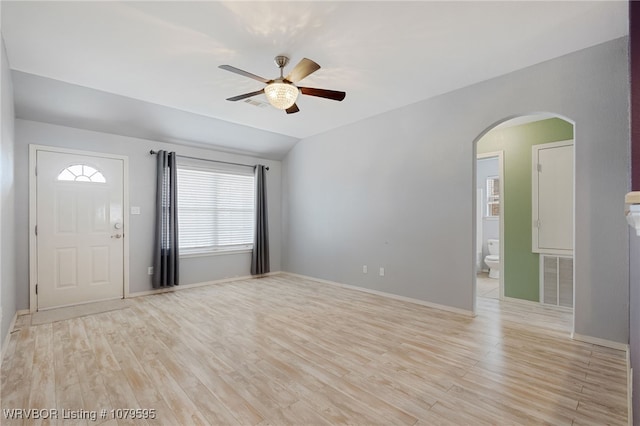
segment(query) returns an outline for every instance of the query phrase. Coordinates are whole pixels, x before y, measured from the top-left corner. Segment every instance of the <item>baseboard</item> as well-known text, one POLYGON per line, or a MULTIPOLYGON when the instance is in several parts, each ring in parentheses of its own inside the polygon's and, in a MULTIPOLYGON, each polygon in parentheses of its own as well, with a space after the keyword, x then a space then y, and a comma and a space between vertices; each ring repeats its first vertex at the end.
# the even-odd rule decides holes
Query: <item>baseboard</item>
POLYGON ((397 300, 420 305, 427 307, 471 317, 477 316, 471 311, 430 302, 418 299, 398 295, 394 294, 352 285, 332 281, 289 272, 282 272, 282 274, 318 282, 326 284, 363 292, 397 300))
POLYGON ((132 298, 164 293, 195 288, 212 285, 214 285, 237 281, 241 281, 251 279, 257 279, 274 275, 281 274, 280 270, 275 272, 271 272, 259 275, 251 275, 232 277, 222 279, 190 284, 180 285, 174 287, 150 290, 140 292, 130 293, 124 298, 132 298))
POLYGON ((545 306, 538 302, 527 300, 504 296, 503 299, 504 301, 511 302, 523 305, 540 307, 541 306, 545 306))
POLYGON ((594 337, 590 336, 582 335, 574 332, 570 335, 572 339, 587 343, 619 350, 629 352, 629 345, 622 343, 594 337))
POLYGON ((0 370, 1 368, 3 359, 11 337, 13 331, 20 311, 16 311, 10 323, 7 333, 0 349, 0 370))
POLYGON ((628 411, 628 422, 629 426, 633 426, 633 370, 631 366, 630 352, 629 348, 626 353, 627 375, 627 385, 628 383, 627 395, 628 403, 627 401, 628 411))
POLYGON ((573 309, 567 307, 550 305, 539 302, 521 299, 510 297, 504 296, 503 300, 506 301, 520 304, 530 306, 542 307, 563 312, 573 312, 573 309))

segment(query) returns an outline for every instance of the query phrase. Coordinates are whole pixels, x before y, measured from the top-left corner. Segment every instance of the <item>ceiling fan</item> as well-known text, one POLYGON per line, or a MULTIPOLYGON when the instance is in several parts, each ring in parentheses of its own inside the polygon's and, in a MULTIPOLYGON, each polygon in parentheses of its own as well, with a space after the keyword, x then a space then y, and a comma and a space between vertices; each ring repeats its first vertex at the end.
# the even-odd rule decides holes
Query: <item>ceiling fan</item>
POLYGON ((283 69, 289 63, 289 58, 285 56, 280 55, 273 58, 280 71, 280 77, 270 80, 264 78, 229 65, 220 65, 219 68, 254 79, 266 84, 264 88, 260 90, 225 99, 231 101, 237 101, 265 93, 270 104, 279 109, 285 110, 287 114, 297 113, 299 109, 295 102, 299 93, 306 95, 324 98, 332 100, 341 101, 345 98, 346 92, 314 88, 296 86, 297 83, 319 69, 320 65, 309 59, 303 58, 285 78, 283 75, 283 69))

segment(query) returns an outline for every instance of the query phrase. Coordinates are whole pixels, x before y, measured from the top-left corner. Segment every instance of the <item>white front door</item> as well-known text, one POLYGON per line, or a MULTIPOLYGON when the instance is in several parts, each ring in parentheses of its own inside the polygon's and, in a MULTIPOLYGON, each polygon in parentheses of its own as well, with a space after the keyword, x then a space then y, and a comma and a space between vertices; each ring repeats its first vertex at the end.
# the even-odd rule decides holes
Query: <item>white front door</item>
POLYGON ((123 297, 124 268, 123 175, 124 167, 122 159, 39 150, 36 157, 37 249, 37 310, 123 297))

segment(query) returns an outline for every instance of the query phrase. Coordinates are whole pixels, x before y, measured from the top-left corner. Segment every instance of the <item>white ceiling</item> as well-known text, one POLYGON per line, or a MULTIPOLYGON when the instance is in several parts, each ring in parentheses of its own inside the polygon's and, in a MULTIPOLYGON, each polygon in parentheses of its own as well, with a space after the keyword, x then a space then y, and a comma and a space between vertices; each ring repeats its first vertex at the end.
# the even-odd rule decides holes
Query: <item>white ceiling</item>
MULTIPOLYGON (((11 68, 17 72, 16 100, 18 115, 36 111, 43 115, 65 103, 65 93, 81 90, 86 106, 62 115, 91 115, 93 106, 103 122, 123 108, 106 108, 105 96, 121 95, 119 103, 136 102, 141 109, 166 107, 164 113, 175 110, 197 114, 199 124, 183 137, 180 128, 173 129, 171 139, 213 144, 256 153, 255 148, 234 139, 229 143, 212 138, 207 126, 228 122, 268 131, 274 136, 274 148, 264 147, 262 155, 280 158, 299 138, 303 138, 628 34, 628 4, 622 1, 575 1, 565 2, 483 1, 339 2, 317 1, 283 2, 216 2, 210 1, 108 2, 2 1, 2 31, 11 68), (242 102, 227 102, 224 98, 261 89, 262 83, 217 68, 224 63, 271 79, 279 74, 272 58, 280 53, 292 57, 285 73, 304 56, 318 62, 323 68, 302 81, 301 85, 347 91, 346 99, 342 103, 303 95, 299 100, 300 113, 288 115, 271 107, 261 108, 242 102), (38 96, 56 84, 57 96, 38 96), (95 95, 93 103, 85 99, 95 95)), ((262 95, 254 99, 266 101, 262 95)))

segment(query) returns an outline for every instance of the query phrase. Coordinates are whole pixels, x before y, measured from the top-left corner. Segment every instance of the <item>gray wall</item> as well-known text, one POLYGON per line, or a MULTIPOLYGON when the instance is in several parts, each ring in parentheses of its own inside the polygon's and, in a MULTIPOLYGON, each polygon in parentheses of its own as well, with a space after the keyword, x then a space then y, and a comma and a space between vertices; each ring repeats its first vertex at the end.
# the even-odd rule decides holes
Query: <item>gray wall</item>
MULTIPOLYGON (((129 243, 130 247, 130 293, 152 290, 147 268, 152 265, 152 256, 155 189, 155 157, 149 154, 150 150, 166 149, 187 156, 251 164, 261 163, 269 166, 267 191, 270 222, 269 226, 270 236, 271 271, 281 270, 281 165, 279 161, 267 160, 197 148, 84 130, 25 120, 16 119, 15 154, 16 178, 16 202, 18 214, 16 218, 17 256, 17 305, 20 310, 29 307, 28 228, 29 183, 28 168, 29 144, 44 145, 129 156, 129 206, 140 206, 141 215, 130 215, 129 243)), ((181 263, 181 284, 197 283, 250 274, 250 253, 182 258, 181 263)))
POLYGON ((575 258, 576 278, 575 333, 623 343, 628 343, 629 281, 628 233, 621 207, 629 185, 629 100, 627 38, 621 38, 334 130, 299 142, 283 161, 285 216, 284 270, 400 295, 471 311, 474 306, 473 283, 475 216, 475 189, 472 184, 475 165, 475 141, 484 131, 506 118, 536 112, 552 112, 576 121, 576 215, 575 258), (377 276, 377 266, 386 267, 386 277, 377 276), (369 274, 362 274, 362 264, 369 265, 369 274))
POLYGON ((0 37, 0 130, 0 251, 0 298, 2 309, 2 316, 0 320, 0 345, 2 345, 16 311, 16 289, 14 284, 16 279, 15 254, 14 213, 15 201, 14 167, 14 119, 13 90, 8 61, 5 48, 4 40, 0 37))

